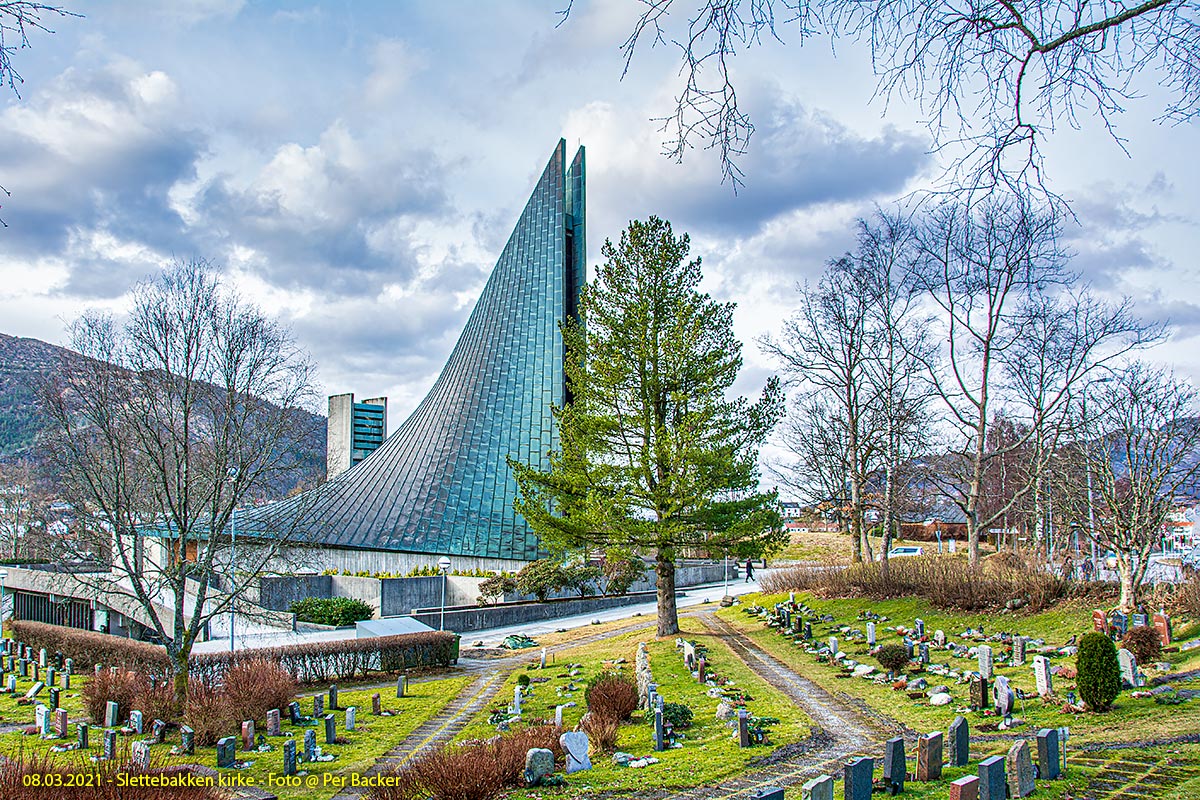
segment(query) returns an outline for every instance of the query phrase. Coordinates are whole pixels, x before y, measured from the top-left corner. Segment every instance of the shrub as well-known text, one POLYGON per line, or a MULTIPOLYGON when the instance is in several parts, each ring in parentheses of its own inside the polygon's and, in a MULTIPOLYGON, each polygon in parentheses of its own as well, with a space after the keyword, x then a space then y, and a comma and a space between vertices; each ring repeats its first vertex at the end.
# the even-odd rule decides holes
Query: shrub
POLYGON ((689 707, 680 703, 668 702, 663 704, 663 718, 665 723, 669 723, 674 729, 682 729, 690 726, 693 718, 693 712, 689 707))
POLYGON ((374 607, 360 600, 346 597, 318 598, 309 597, 291 604, 289 611, 296 614, 299 621, 338 627, 352 625, 358 621, 371 619, 374 614, 374 607))
POLYGON ((882 646, 876 654, 876 658, 882 667, 893 673, 899 672, 909 661, 908 650, 904 645, 898 644, 888 644, 882 646))
POLYGON ((163 647, 121 637, 62 626, 23 620, 14 620, 9 622, 13 637, 37 650, 44 648, 50 653, 60 652, 73 659, 79 664, 113 666, 155 674, 167 674, 171 665, 163 647))
POLYGON ((142 690, 143 675, 121 670, 114 674, 108 669, 103 669, 85 682, 80 692, 84 706, 94 724, 100 724, 104 721, 107 701, 115 701, 118 706, 118 718, 122 720, 127 718, 130 711, 138 706, 138 697, 142 690))
POLYGON ((623 548, 610 548, 601 560, 600 567, 606 581, 605 588, 605 593, 609 595, 622 595, 628 592, 632 585, 645 576, 646 567, 642 559, 633 555, 630 551, 623 548))
POLYGON ((620 720, 614 718, 596 714, 595 712, 588 712, 581 721, 581 728, 588 736, 590 745, 595 747, 598 752, 609 753, 615 750, 620 726, 620 720))
POLYGON ((1161 641, 1158 631, 1154 628, 1147 626, 1136 626, 1129 630, 1122 639, 1122 646, 1133 654, 1139 664, 1147 664, 1161 657, 1161 641))
POLYGON ((531 683, 531 679, 528 673, 520 673, 517 677, 517 684, 523 688, 526 687, 531 683))
POLYGON ((569 589, 578 592, 581 597, 595 595, 597 584, 602 575, 600 567, 590 565, 585 562, 576 562, 562 567, 562 588, 569 589))
POLYGON ((244 717, 235 719, 238 715, 219 688, 201 681, 194 680, 189 683, 185 721, 194 731, 196 745, 211 746, 219 739, 237 729, 244 717))
POLYGON ((510 594, 517 591, 517 582, 515 578, 505 573, 501 573, 486 579, 479 584, 480 595, 478 601, 481 605, 498 603, 505 594, 510 594))
POLYGON ((610 672, 603 672, 590 682, 585 692, 585 702, 592 715, 621 722, 629 719, 638 706, 638 696, 636 682, 618 673, 610 672))
POLYGON ((296 697, 297 681, 277 663, 264 659, 234 663, 225 674, 223 690, 233 708, 241 710, 244 719, 265 720, 267 712, 272 709, 284 710, 296 697))
POLYGON ((1014 599, 1030 611, 1045 611, 1070 594, 1074 584, 1033 566, 1016 556, 1006 554, 1001 558, 991 557, 978 567, 970 567, 962 557, 946 556, 890 559, 888 574, 884 575, 879 562, 844 565, 825 565, 803 566, 774 571, 762 578, 761 587, 765 593, 784 593, 790 591, 809 591, 825 597, 863 597, 878 600, 913 597, 924 599, 937 608, 977 612, 1005 610, 1014 599))
POLYGON ((560 564, 548 559, 540 559, 526 564, 516 575, 517 588, 522 594, 533 595, 540 601, 544 602, 549 594, 564 587, 566 581, 566 577, 560 564))
POLYGON ((84 755, 50 755, 19 752, 0 759, 0 796, 6 800, 151 800, 230 800, 233 794, 230 790, 213 786, 142 786, 127 780, 118 780, 118 776, 190 773, 187 766, 161 766, 161 757, 155 758, 150 769, 139 768, 129 761, 127 748, 120 758, 94 763, 84 755), (96 781, 78 781, 81 775, 96 776, 96 781), (38 785, 30 780, 32 776, 39 776, 38 785))
POLYGON ((370 800, 490 800, 506 789, 518 787, 522 784, 526 752, 535 747, 550 749, 558 759, 563 754, 557 739, 562 730, 553 726, 540 726, 521 730, 483 742, 469 742, 458 745, 444 745, 433 752, 410 763, 398 771, 386 773, 395 785, 372 787, 365 796, 370 800))
POLYGON ((1120 689, 1120 670, 1116 650, 1112 640, 1103 634, 1092 632, 1084 635, 1079 641, 1079 648, 1077 656, 1077 687, 1081 698, 1090 710, 1099 712, 1107 710, 1116 698, 1120 689))

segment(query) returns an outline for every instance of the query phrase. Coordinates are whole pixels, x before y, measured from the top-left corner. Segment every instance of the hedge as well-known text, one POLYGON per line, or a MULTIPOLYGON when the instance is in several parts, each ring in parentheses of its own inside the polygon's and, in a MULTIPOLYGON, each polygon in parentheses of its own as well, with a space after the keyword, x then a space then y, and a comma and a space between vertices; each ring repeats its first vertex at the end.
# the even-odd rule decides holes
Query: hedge
MULTIPOLYGON (((279 664, 301 683, 315 683, 364 677, 374 672, 393 672, 411 668, 450 665, 458 658, 458 637, 452 633, 428 631, 417 633, 359 639, 347 639, 229 652, 194 654, 190 660, 190 675, 208 681, 219 680, 231 664, 266 659, 279 664)), ((12 621, 12 637, 36 650, 44 647, 48 653, 61 652, 81 665, 119 666, 152 674, 170 672, 170 662, 163 647, 111 635, 31 621, 12 621)))

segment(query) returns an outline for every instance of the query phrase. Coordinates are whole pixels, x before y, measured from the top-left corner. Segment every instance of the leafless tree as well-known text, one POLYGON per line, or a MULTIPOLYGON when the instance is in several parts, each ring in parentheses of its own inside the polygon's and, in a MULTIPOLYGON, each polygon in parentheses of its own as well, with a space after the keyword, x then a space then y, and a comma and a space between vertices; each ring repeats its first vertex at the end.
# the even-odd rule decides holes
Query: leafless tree
POLYGON ((681 52, 681 86, 674 111, 663 118, 664 152, 679 161, 699 141, 720 151, 724 177, 740 183, 737 157, 746 152, 755 126, 739 105, 732 67, 735 55, 791 35, 798 44, 819 33, 868 45, 877 79, 876 95, 886 103, 901 97, 919 103, 938 147, 949 148, 955 184, 977 189, 1000 185, 1043 186, 1041 141, 1060 124, 1076 126, 1084 115, 1096 116, 1119 144, 1115 121, 1137 94, 1132 81, 1151 69, 1168 96, 1161 120, 1192 120, 1200 107, 1200 2, 1185 0, 849 0, 637 0, 644 8, 621 46, 627 74, 640 44, 675 46, 681 52))
POLYGON ((173 666, 176 703, 186 699, 189 653, 214 619, 230 613, 231 607, 291 539, 292 527, 256 537, 252 547, 238 547, 235 565, 230 548, 235 507, 258 490, 299 467, 293 455, 313 424, 303 410, 314 402, 312 365, 283 328, 227 289, 205 261, 178 262, 157 279, 136 287, 127 319, 96 313, 85 314, 72 327, 71 346, 86 358, 70 358, 64 365, 65 378, 44 388, 44 405, 50 419, 46 445, 60 492, 111 550, 111 572, 70 574, 75 589, 132 608, 164 644, 173 666))
POLYGON ((772 475, 807 504, 837 511, 844 533, 850 534, 849 509, 845 507, 846 476, 849 468, 846 454, 845 427, 833 405, 818 393, 802 393, 791 401, 788 415, 780 429, 779 442, 789 455, 787 462, 771 464, 772 475))
POLYGON ((921 256, 910 278, 937 310, 944 347, 927 365, 937 394, 943 402, 956 443, 951 447, 957 467, 947 487, 966 515, 971 564, 978 562, 980 535, 1035 489, 1068 421, 1067 406, 1071 393, 1092 371, 1157 338, 1160 330, 1140 324, 1130 313, 1128 303, 1112 306, 1098 301, 1084 290, 1071 289, 1078 279, 1066 269, 1067 255, 1058 247, 1057 220, 1052 211, 1037 207, 1021 196, 996 196, 974 205, 947 200, 924 217, 916 235, 921 256), (1025 482, 1010 488, 1006 501, 990 506, 984 504, 984 480, 991 463, 1020 450, 1032 455, 1025 482), (991 419, 1000 409, 1019 423, 1021 434, 997 447, 989 447, 991 419))
POLYGON ((1072 520, 1104 549, 1114 552, 1121 584, 1120 607, 1127 611, 1135 609, 1152 550, 1162 542, 1164 526, 1179 496, 1194 496, 1200 469, 1200 394, 1194 386, 1163 369, 1136 362, 1125 368, 1114 370, 1110 380, 1093 382, 1095 388, 1087 400, 1086 413, 1080 392, 1073 400, 1074 436, 1062 455, 1075 467, 1056 471, 1056 498, 1065 516, 1072 520), (1094 513, 1095 526, 1088 524, 1094 513))
POLYGON ((49 520, 48 507, 49 499, 33 468, 28 463, 18 462, 10 464, 0 464, 0 559, 13 560, 44 558, 40 551, 45 540, 45 533, 49 520), (30 542, 39 542, 34 547, 30 548, 30 542))

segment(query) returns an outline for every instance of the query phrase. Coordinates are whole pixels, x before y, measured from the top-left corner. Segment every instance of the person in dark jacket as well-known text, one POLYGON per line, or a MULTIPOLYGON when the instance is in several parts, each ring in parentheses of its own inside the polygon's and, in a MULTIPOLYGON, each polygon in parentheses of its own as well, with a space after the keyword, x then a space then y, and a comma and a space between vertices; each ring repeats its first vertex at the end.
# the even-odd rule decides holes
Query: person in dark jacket
POLYGON ((746 565, 746 573, 745 582, 750 582, 754 579, 753 566, 753 560, 748 558, 746 565))

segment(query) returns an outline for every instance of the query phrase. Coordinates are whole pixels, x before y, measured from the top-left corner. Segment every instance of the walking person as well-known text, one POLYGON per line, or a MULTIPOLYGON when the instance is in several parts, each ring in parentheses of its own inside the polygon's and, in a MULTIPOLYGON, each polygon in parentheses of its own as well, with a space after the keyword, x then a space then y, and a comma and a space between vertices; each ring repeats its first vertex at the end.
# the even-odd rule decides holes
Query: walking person
POLYGON ((748 557, 746 565, 746 573, 745 582, 750 582, 754 579, 753 566, 753 560, 748 557))

